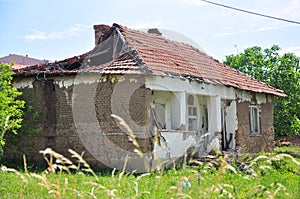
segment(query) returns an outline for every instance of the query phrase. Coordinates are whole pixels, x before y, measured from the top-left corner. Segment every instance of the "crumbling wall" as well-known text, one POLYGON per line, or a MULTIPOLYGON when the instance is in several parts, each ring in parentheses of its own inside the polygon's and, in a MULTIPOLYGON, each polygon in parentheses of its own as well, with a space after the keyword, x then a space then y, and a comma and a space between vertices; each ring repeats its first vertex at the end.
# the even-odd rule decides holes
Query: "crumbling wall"
MULTIPOLYGON (((53 83, 35 80, 29 81, 31 85, 23 85, 21 89, 24 92, 23 97, 26 101, 30 101, 36 111, 41 112, 40 118, 32 125, 43 128, 38 134, 23 138, 18 148, 9 144, 5 146, 5 150, 3 159, 5 163, 11 161, 22 163, 22 154, 26 154, 28 163, 36 165, 44 161, 42 155, 37 152, 48 147, 68 157, 69 157, 68 149, 73 149, 79 153, 84 152, 84 157, 93 167, 104 167, 109 166, 122 168, 127 154, 130 156, 137 156, 134 151, 137 147, 129 139, 127 132, 121 124, 115 119, 111 117, 111 113, 117 115, 123 118, 128 125, 133 131, 137 141, 140 145, 139 150, 146 154, 151 154, 153 149, 153 145, 148 133, 148 128, 150 121, 150 101, 151 91, 144 86, 144 78, 137 76, 107 76, 97 77, 86 75, 86 77, 81 77, 81 81, 77 81, 75 76, 57 77, 53 77, 53 83)), ((132 157, 133 166, 138 161, 138 157, 132 157)), ((22 80, 17 80, 21 86, 22 80)))
POLYGON ((248 97, 242 97, 238 98, 237 106, 238 128, 236 135, 236 145, 241 146, 243 151, 251 153, 264 152, 274 152, 274 138, 273 115, 273 96, 265 94, 253 94, 248 97), (260 109, 260 135, 252 135, 250 132, 250 128, 249 107, 251 105, 259 105, 260 109))

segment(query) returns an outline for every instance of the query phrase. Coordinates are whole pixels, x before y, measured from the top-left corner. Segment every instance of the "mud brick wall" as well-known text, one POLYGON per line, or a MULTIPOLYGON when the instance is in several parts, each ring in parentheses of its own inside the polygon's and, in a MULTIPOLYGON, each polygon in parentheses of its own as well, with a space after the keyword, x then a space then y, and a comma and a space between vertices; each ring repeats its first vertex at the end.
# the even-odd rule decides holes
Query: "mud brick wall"
POLYGON ((236 144, 242 147, 245 152, 253 153, 262 152, 274 152, 274 138, 273 115, 273 97, 268 95, 266 103, 260 104, 260 135, 250 135, 250 126, 249 109, 249 105, 253 105, 250 101, 242 102, 237 103, 238 128, 236 136, 236 144))
MULTIPOLYGON (((132 156, 133 164, 138 159, 133 151, 136 147, 129 139, 127 130, 115 119, 111 117, 111 113, 122 117, 132 130, 140 146, 140 150, 146 154, 151 154, 153 144, 151 139, 148 135, 148 131, 150 120, 150 90, 144 87, 144 78, 136 76, 119 77, 117 76, 107 76, 93 82, 72 84, 64 85, 59 82, 66 81, 59 77, 53 77, 54 83, 34 80, 31 88, 20 89, 23 91, 23 98, 35 108, 35 110, 41 113, 37 121, 32 124, 32 128, 37 127, 43 128, 39 133, 28 137, 21 138, 18 148, 8 143, 5 147, 3 161, 7 163, 14 162, 22 163, 22 155, 25 154, 29 165, 41 165, 45 162, 39 151, 49 147, 69 158, 68 149, 72 149, 79 153, 84 152, 84 158, 94 167, 118 166, 123 164, 126 155, 132 156)), ((76 82, 75 77, 68 76, 68 82, 76 82)), ((86 78, 90 78, 87 74, 86 78)))
MULTIPOLYGON (((44 164, 44 159, 39 153, 39 151, 48 147, 53 147, 55 144, 55 139, 53 139, 56 133, 55 130, 56 128, 54 124, 56 123, 56 110, 55 103, 51 103, 56 101, 55 88, 52 84, 44 83, 36 81, 37 82, 33 82, 33 88, 27 89, 20 89, 23 93, 22 99, 25 99, 27 105, 34 107, 34 111, 38 112, 40 116, 31 124, 29 128, 30 130, 39 128, 44 129, 37 135, 33 135, 26 137, 17 137, 10 141, 10 137, 7 138, 7 143, 5 146, 4 151, 3 162, 14 165, 21 164, 23 163, 22 157, 24 153, 27 159, 31 162, 39 163, 44 164), (15 144, 11 144, 12 141, 15 144)), ((31 121, 31 115, 25 115, 23 124, 31 121)), ((31 166, 30 162, 28 165, 31 166)))

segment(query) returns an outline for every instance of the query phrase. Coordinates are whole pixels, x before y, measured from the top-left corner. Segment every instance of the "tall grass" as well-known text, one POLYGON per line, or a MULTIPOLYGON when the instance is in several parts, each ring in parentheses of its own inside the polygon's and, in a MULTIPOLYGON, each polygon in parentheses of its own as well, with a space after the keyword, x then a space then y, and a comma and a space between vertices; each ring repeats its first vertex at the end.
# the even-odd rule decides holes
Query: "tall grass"
MULTIPOLYGON (((274 154, 260 154, 255 157, 251 157, 245 154, 238 157, 232 156, 222 156, 219 152, 215 157, 202 159, 192 160, 187 160, 187 154, 184 155, 182 164, 166 170, 162 167, 163 163, 157 165, 157 169, 151 172, 140 174, 126 171, 128 157, 125 158, 125 162, 122 170, 118 171, 115 169, 109 174, 104 175, 100 173, 96 173, 84 159, 83 154, 79 154, 70 148, 68 151, 73 159, 71 160, 58 153, 50 148, 40 151, 44 158, 48 166, 43 172, 30 172, 27 167, 26 156, 23 162, 24 168, 22 172, 18 170, 1 166, 0 173, 0 198, 55 198, 59 199, 64 198, 121 198, 300 198, 300 149, 290 147, 281 152, 278 148, 274 154)), ((143 153, 137 140, 133 132, 123 119, 115 115, 112 115, 125 129, 129 139, 137 149, 133 150, 143 159, 143 153)), ((154 139, 158 144, 158 134, 156 129, 154 139)))
MULTIPOLYGON (((224 156, 219 156, 213 159, 199 160, 192 160, 184 166, 172 168, 168 170, 141 174, 137 174, 125 171, 125 164, 123 170, 119 171, 113 170, 110 175, 102 175, 93 171, 82 155, 77 153, 73 150, 69 150, 70 155, 76 159, 73 162, 50 148, 40 151, 48 165, 44 172, 30 172, 26 167, 26 160, 24 157, 24 170, 20 171, 2 166, 0 174, 0 197, 3 198, 300 198, 300 163, 299 158, 295 158, 287 153, 282 153, 278 152, 273 154, 261 154, 253 158, 246 156, 239 158, 224 156)), ((295 154, 300 155, 300 149, 291 148, 295 154)), ((285 151, 289 151, 288 147, 285 151)))

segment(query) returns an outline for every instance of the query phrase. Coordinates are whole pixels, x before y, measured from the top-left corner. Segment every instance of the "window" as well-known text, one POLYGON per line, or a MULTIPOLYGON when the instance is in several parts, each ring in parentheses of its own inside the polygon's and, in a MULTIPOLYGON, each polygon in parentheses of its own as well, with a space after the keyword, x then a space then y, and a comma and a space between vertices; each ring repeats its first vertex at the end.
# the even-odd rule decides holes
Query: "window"
POLYGON ((187 105, 188 104, 187 108, 188 116, 188 131, 196 131, 197 129, 198 114, 197 105, 196 107, 194 97, 193 95, 189 95, 188 98, 187 103, 188 101, 187 105))
POLYGON ((250 121, 250 134, 253 135, 258 135, 260 134, 260 130, 259 113, 259 108, 256 106, 251 106, 249 107, 250 121))

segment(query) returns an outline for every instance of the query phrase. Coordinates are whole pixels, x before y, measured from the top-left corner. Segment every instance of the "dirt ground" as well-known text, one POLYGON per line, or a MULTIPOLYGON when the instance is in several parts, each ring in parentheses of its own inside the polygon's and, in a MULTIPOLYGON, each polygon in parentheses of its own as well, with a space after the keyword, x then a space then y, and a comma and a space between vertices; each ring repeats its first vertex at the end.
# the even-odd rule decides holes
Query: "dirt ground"
POLYGON ((291 145, 300 147, 300 136, 291 137, 283 136, 282 137, 276 138, 275 141, 276 146, 289 146, 291 145))

